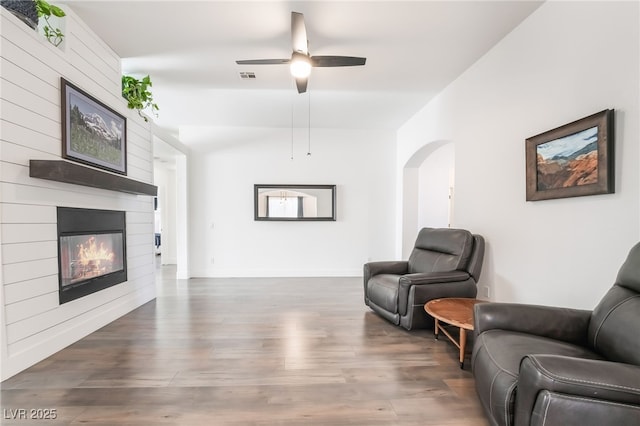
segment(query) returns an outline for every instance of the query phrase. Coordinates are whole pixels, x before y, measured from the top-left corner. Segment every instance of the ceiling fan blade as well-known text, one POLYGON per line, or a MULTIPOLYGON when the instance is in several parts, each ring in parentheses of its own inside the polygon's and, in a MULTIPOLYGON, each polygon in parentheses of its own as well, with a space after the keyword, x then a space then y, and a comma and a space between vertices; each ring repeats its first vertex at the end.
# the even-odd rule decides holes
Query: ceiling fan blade
POLYGON ((298 90, 298 93, 305 93, 307 89, 308 81, 308 77, 304 77, 302 78, 295 78, 297 90, 298 90))
POLYGON ((366 64, 366 58, 361 57, 338 56, 311 56, 312 67, 331 67, 354 66, 361 66, 366 64))
POLYGON ((292 12, 291 15, 291 25, 292 47, 294 52, 300 52, 308 55, 308 40, 304 21, 304 17, 302 13, 292 12))
POLYGON ((237 60, 236 63, 242 65, 266 65, 275 64, 273 65, 282 64, 288 64, 290 61, 290 59, 258 59, 256 60, 237 60))

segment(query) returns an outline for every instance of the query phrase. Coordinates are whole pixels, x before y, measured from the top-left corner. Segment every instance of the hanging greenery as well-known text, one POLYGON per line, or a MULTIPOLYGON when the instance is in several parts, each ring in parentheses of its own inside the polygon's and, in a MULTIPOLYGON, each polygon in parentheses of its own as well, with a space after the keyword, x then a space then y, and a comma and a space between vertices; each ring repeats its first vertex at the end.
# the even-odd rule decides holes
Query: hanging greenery
POLYGON ((149 88, 153 86, 149 74, 140 80, 131 76, 123 75, 122 78, 122 96, 127 100, 129 109, 136 109, 141 117, 148 122, 148 118, 142 114, 143 110, 148 109, 154 116, 158 116, 157 112, 159 108, 157 104, 153 102, 153 96, 149 88))
POLYGON ((66 16, 65 12, 60 7, 50 4, 44 0, 36 0, 36 7, 39 18, 44 18, 45 24, 43 27, 44 34, 48 41, 56 47, 60 45, 64 39, 64 35, 60 29, 52 26, 49 20, 50 16, 62 17, 66 16))

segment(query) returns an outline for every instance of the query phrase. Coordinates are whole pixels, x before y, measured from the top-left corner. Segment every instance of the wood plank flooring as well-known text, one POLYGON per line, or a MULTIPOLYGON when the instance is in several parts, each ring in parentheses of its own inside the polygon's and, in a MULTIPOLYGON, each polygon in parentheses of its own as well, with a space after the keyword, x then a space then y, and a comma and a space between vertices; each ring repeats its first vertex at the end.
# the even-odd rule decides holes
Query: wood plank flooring
POLYGON ((381 319, 363 304, 361 278, 257 278, 172 280, 172 269, 165 267, 158 274, 158 298, 1 384, 2 425, 11 425, 256 425, 367 425, 486 425, 468 365, 459 370, 456 348, 446 340, 434 341, 432 329, 408 332, 381 319), (56 420, 10 419, 23 409, 56 409, 56 420))

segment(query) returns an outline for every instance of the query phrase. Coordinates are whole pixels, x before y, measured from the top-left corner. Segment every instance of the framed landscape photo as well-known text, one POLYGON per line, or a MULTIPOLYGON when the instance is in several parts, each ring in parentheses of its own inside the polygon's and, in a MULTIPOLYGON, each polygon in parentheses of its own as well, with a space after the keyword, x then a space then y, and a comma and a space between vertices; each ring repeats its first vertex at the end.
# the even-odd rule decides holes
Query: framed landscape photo
POLYGON ((117 112, 61 77, 62 133, 62 154, 64 158, 121 174, 127 175, 126 152, 126 118, 117 112))
POLYGON ((532 201, 610 193, 614 193, 614 109, 607 109, 563 126, 526 139, 525 143, 526 159, 526 201, 532 201))

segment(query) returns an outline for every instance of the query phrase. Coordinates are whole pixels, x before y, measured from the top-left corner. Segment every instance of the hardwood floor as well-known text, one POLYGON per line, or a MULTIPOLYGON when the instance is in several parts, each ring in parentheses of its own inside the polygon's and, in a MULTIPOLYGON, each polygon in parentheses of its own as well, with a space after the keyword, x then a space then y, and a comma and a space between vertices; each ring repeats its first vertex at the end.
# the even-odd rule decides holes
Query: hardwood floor
POLYGON ((275 278, 174 280, 166 266, 158 275, 158 298, 1 384, 2 425, 88 424, 93 425, 432 425, 487 425, 477 398, 468 364, 460 371, 456 347, 445 340, 434 341, 432 329, 408 332, 379 318, 363 304, 361 278, 275 278), (20 410, 55 409, 56 420, 11 420, 20 410))

